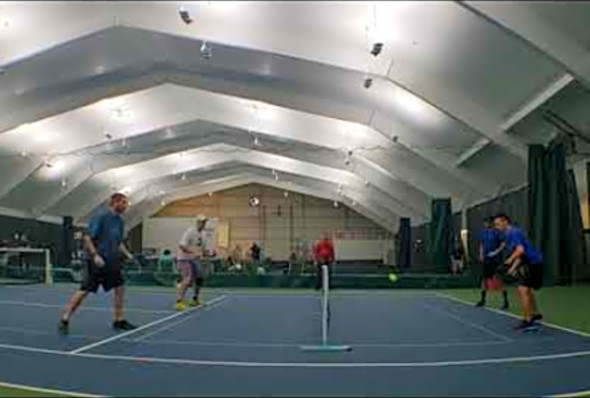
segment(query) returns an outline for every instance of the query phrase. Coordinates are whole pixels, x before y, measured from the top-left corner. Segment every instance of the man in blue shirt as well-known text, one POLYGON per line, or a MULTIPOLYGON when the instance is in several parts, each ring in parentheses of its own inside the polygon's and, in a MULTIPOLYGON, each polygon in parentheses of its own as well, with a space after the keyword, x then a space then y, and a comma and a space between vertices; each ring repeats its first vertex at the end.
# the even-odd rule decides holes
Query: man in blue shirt
POLYGON ((514 276, 518 282, 518 291, 524 312, 522 321, 517 325, 515 329, 520 330, 526 330, 536 326, 535 322, 541 320, 542 316, 538 311, 534 293, 533 291, 541 288, 543 280, 543 257, 541 251, 533 246, 527 238, 523 230, 511 224, 509 217, 504 214, 499 214, 494 218, 495 227, 505 234, 507 252, 509 256, 504 263, 508 268, 508 274, 514 276))
POLYGON ((480 301, 475 305, 479 307, 485 306, 486 300, 486 294, 488 290, 493 289, 502 291, 504 302, 502 307, 503 311, 509 308, 508 298, 506 289, 498 274, 498 267, 502 265, 501 253, 505 247, 504 237, 503 233, 493 227, 493 217, 487 217, 484 221, 484 229, 480 237, 478 255, 480 263, 483 265, 483 273, 481 297, 480 301))
POLYGON ((61 316, 59 323, 59 331, 63 334, 69 333, 69 320, 73 314, 89 293, 95 293, 102 284, 105 293, 114 288, 114 318, 113 327, 117 330, 133 330, 135 326, 125 320, 123 311, 124 297, 124 280, 122 272, 122 254, 128 261, 133 258, 123 243, 124 233, 124 223, 121 216, 127 209, 129 205, 127 197, 120 193, 116 193, 111 196, 108 208, 99 210, 91 220, 83 239, 86 254, 86 258, 83 281, 79 290, 73 295, 61 316))

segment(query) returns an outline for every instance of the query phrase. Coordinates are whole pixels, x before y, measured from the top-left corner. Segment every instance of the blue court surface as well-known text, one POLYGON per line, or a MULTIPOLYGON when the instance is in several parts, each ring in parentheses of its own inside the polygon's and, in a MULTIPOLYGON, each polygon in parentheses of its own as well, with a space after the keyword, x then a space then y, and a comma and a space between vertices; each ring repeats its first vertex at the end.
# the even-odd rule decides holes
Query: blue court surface
POLYGON ((102 294, 90 297, 72 321, 71 334, 65 337, 58 335, 56 325, 60 310, 75 287, 54 287, 29 286, 0 288, 0 382, 94 395, 125 395, 292 396, 296 395, 395 396, 542 396, 562 394, 590 389, 590 337, 544 324, 537 333, 521 333, 511 330, 517 320, 497 311, 480 309, 432 291, 335 291, 331 293, 330 343, 352 345, 351 352, 307 352, 300 349, 301 345, 319 343, 321 335, 320 296, 314 292, 266 292, 206 291, 206 305, 181 313, 171 310, 175 293, 131 289, 127 296, 128 318, 141 326, 137 331, 116 334, 110 327, 110 296, 102 294))

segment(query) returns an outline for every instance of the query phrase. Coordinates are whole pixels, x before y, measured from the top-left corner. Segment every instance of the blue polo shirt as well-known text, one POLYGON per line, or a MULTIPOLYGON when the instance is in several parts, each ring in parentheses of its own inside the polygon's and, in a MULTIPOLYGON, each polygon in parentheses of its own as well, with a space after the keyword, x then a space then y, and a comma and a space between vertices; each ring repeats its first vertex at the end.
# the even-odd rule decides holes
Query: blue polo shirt
POLYGON ((506 232, 506 242, 508 254, 511 255, 517 247, 520 245, 524 247, 524 255, 523 262, 529 264, 541 264, 543 261, 543 256, 540 250, 534 247, 528 239, 522 229, 514 226, 510 226, 506 232))
POLYGON ((120 258, 119 245, 122 243, 124 234, 124 222, 121 216, 106 208, 98 211, 91 219, 87 231, 93 242, 99 254, 107 264, 116 264, 120 262, 120 258))
POLYGON ((498 249, 504 240, 504 235, 499 231, 495 229, 491 228, 487 228, 481 233, 480 241, 483 247, 483 253, 486 257, 489 253, 498 249))

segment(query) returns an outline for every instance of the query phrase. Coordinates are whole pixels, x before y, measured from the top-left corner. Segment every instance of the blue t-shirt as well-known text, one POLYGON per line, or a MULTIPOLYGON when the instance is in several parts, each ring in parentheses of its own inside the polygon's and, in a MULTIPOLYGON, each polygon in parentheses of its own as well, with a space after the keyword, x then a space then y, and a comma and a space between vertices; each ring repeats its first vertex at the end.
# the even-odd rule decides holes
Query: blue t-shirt
POLYGON ((496 229, 491 228, 487 228, 481 233, 480 241, 483 247, 483 255, 486 256, 490 253, 498 249, 503 241, 504 240, 504 236, 501 232, 496 229))
POLYGON ((534 247, 528 239, 522 229, 514 226, 510 226, 506 232, 506 241, 508 254, 511 255, 514 251, 519 245, 523 246, 524 250, 524 258, 521 260, 525 263, 530 264, 541 264, 543 261, 543 256, 540 250, 534 247))
POLYGON ((88 228, 88 233, 92 240, 99 254, 107 264, 117 264, 120 260, 119 245, 122 243, 124 234, 124 223, 121 216, 112 212, 108 209, 100 209, 93 217, 90 221, 88 228))

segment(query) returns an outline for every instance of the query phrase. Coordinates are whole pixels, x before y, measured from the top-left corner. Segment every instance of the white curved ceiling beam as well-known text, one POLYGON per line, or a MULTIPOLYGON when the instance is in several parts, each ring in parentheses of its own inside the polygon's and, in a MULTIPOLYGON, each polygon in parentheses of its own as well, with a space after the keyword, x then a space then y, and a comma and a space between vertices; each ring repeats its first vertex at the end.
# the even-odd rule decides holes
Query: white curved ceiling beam
MULTIPOLYGON (((179 122, 202 118, 243 130, 252 125, 251 111, 248 106, 248 101, 188 88, 166 85, 124 97, 132 112, 139 108, 137 117, 142 122, 125 129, 117 123, 110 120, 101 102, 75 111, 70 114, 60 116, 30 125, 30 132, 11 131, 0 136, 0 141, 7 147, 15 146, 27 140, 29 134, 34 140, 38 134, 41 138, 46 132, 59 131, 61 135, 55 143, 45 147, 66 152, 107 141, 101 127, 105 124, 113 136, 118 137, 125 133, 128 143, 146 130, 170 125, 179 122), (156 119, 150 115, 162 107, 173 107, 177 113, 166 113, 156 119), (79 137, 80 129, 85 129, 83 142, 79 137), (190 103, 200 103, 205 104, 196 109, 190 103), (233 115, 229 121, 227 114, 233 115)), ((362 152, 359 163, 363 164, 365 158, 393 175, 389 170, 394 170, 398 178, 413 181, 413 185, 435 195, 451 193, 457 195, 458 190, 453 191, 452 186, 461 186, 461 181, 452 180, 435 168, 428 169, 422 160, 416 157, 409 163, 402 150, 403 161, 394 155, 398 153, 398 148, 388 149, 394 145, 379 133, 360 125, 269 106, 270 120, 262 120, 254 127, 263 134, 300 142, 342 150, 346 142, 353 148, 368 148, 362 152), (390 154, 379 158, 371 153, 374 148, 390 154)), ((356 162, 351 166, 357 168, 356 162)), ((346 156, 343 150, 342 159, 346 156)))
POLYGON ((581 81, 586 87, 590 88, 590 51, 582 46, 576 39, 555 28, 547 21, 530 9, 529 5, 525 3, 512 2, 508 3, 491 1, 461 1, 463 5, 485 19, 502 27, 514 35, 519 37, 540 50, 561 64, 581 81))
POLYGON ((410 70, 405 70, 396 67, 395 72, 390 73, 389 80, 392 85, 400 86, 422 100, 441 110, 448 115, 477 131, 484 137, 521 159, 525 162, 527 155, 526 145, 516 138, 507 134, 501 130, 502 118, 494 115, 480 105, 469 99, 462 97, 456 90, 437 79, 433 79, 424 75, 417 75, 410 70))
MULTIPOLYGON (((342 193, 365 191, 366 200, 380 206, 384 212, 393 211, 397 213, 408 214, 418 217, 424 216, 416 214, 402 204, 390 199, 376 188, 367 188, 362 181, 350 173, 338 170, 306 164, 289 159, 259 152, 244 152, 237 148, 226 145, 216 145, 196 151, 192 151, 182 156, 178 154, 170 155, 140 164, 107 171, 95 176, 84 185, 96 186, 100 196, 113 190, 113 186, 120 190, 139 185, 157 189, 155 182, 160 178, 165 179, 180 180, 182 174, 226 165, 230 163, 238 163, 255 166, 265 170, 265 174, 271 175, 270 169, 275 169, 278 173, 292 179, 298 176, 312 176, 326 184, 342 184, 342 193)), ((92 200, 87 198, 82 202, 89 202, 89 207, 93 208, 92 200)), ((78 218, 80 214, 72 214, 78 218)))
MULTIPOLYGON (((370 116, 371 109, 387 107, 391 108, 391 104, 384 104, 382 99, 376 98, 376 94, 372 94, 361 87, 362 79, 362 73, 340 70, 325 66, 315 65, 299 60, 285 60, 266 53, 264 62, 274 63, 273 70, 277 69, 274 74, 260 75, 259 69, 253 68, 240 72, 234 67, 236 71, 231 72, 226 65, 233 65, 230 60, 224 61, 223 56, 240 56, 246 60, 246 53, 240 53, 228 48, 223 48, 216 57, 220 58, 221 64, 216 64, 212 59, 208 65, 197 59, 189 59, 182 53, 168 53, 168 59, 164 68, 158 59, 144 58, 144 54, 135 54, 134 61, 137 69, 136 74, 140 76, 143 71, 151 64, 158 67, 157 78, 187 84, 198 85, 209 90, 213 89, 219 92, 229 92, 233 95, 245 95, 253 98, 252 93, 256 91, 256 84, 272 81, 275 86, 281 82, 284 86, 280 91, 276 90, 269 96, 272 91, 266 84, 264 90, 265 92, 264 99, 287 106, 294 107, 300 106, 304 102, 308 108, 312 107, 315 113, 325 113, 328 108, 333 110, 328 112, 334 114, 334 110, 341 109, 335 116, 366 123, 370 116), (298 68, 309 67, 322 73, 308 73, 304 72, 296 77, 299 81, 295 85, 287 79, 292 79, 296 76, 289 76, 290 71, 284 76, 278 75, 278 70, 287 71, 294 68, 290 63, 296 63, 298 68), (191 71, 192 76, 182 77, 182 70, 187 68, 191 71), (250 86, 245 87, 241 82, 248 76, 250 86), (334 103, 330 104, 321 99, 328 95, 334 103), (326 81, 337 71, 339 76, 331 79, 332 83, 326 81), (345 104, 344 100, 355 105, 352 107, 345 104), (290 93, 288 97, 283 96, 287 89, 290 93), (166 73, 162 73, 162 68, 170 71, 166 73), (201 79, 195 79, 197 71, 201 79), (345 79, 346 84, 337 80, 345 79), (258 81, 252 82, 254 75, 258 81), (182 69, 174 65, 183 65, 182 69), (319 77, 310 80, 313 75, 319 77), (325 102, 321 106, 318 100, 325 102), (304 75, 307 82, 302 80, 304 75), (225 65, 225 72, 221 65, 225 65), (305 100, 301 97, 305 93, 305 100), (299 94, 301 100, 296 99, 299 94), (365 107, 364 111, 359 106, 365 107), (316 101, 312 100, 315 95, 316 101), (211 80, 212 77, 218 80, 211 80), (162 74, 167 76, 162 78, 162 74)), ((113 35, 117 34, 128 35, 132 37, 143 37, 147 35, 158 37, 159 40, 154 42, 154 53, 167 53, 164 46, 160 52, 159 46, 170 43, 170 47, 177 47, 181 42, 183 46, 194 47, 199 44, 192 41, 184 43, 183 39, 160 36, 127 28, 115 28, 100 34, 104 35, 113 35)), ((8 109, 8 113, 12 118, 12 125, 28 120, 21 115, 16 114, 21 107, 12 110, 8 109)), ((44 84, 38 82, 41 87, 55 87, 53 91, 49 90, 53 95, 47 97, 55 98, 58 89, 56 84, 61 80, 57 78, 44 84)), ((92 37, 86 37, 78 43, 80 47, 84 47, 84 51, 92 51, 92 37)), ((87 91, 81 91, 85 101, 79 100, 83 104, 101 98, 87 91)), ((91 65, 82 65, 81 68, 87 71, 78 73, 91 75, 96 73, 91 65)), ((57 54, 65 49, 55 49, 52 58, 61 59, 57 54)), ((6 75, 17 73, 18 69, 13 71, 9 69, 6 75)), ((121 42, 130 42, 131 38, 124 37, 128 40, 117 40, 121 42)), ((13 86, 18 84, 19 79, 14 79, 13 86)), ((127 70, 134 70, 134 68, 127 66, 127 70)), ((110 69, 102 73, 112 73, 110 69)), ((31 92, 31 100, 36 101, 31 92)), ((413 134, 407 136, 408 138, 417 136, 413 134)), ((126 75, 133 75, 130 71, 126 75)), ((72 47, 76 44, 69 43, 72 47)), ((43 107, 37 106, 38 110, 43 107)), ((110 57, 105 54, 106 59, 110 57)), ((258 99, 264 97, 259 95, 258 99)), ((15 86, 10 89, 17 89, 15 86)))
MULTIPOLYGON (((551 83, 523 105, 504 121, 500 127, 502 131, 507 132, 515 125, 537 109, 544 103, 553 97, 575 80, 575 79, 570 73, 566 73, 555 81, 551 83)), ((490 140, 484 137, 477 142, 463 153, 456 162, 456 166, 458 167, 462 165, 490 144, 492 144, 490 140)))
MULTIPOLYGON (((262 146, 254 146, 251 137, 245 132, 234 128, 201 121, 196 121, 174 127, 174 135, 171 139, 160 140, 165 131, 156 131, 127 139, 128 148, 135 148, 127 155, 123 149, 118 150, 123 156, 106 155, 105 145, 94 147, 84 152, 93 153, 94 173, 155 158, 166 154, 170 154, 188 149, 195 149, 218 143, 223 143, 244 149, 244 151, 254 150, 284 156, 301 161, 337 169, 344 167, 344 157, 342 152, 333 149, 295 142, 291 140, 280 140, 268 135, 260 136, 262 146)), ((360 158, 351 171, 413 211, 427 218, 430 208, 430 197, 406 183, 390 178, 389 174, 360 158)), ((67 175, 67 186, 60 190, 53 189, 54 193, 40 198, 33 212, 40 215, 93 175, 89 168, 77 168, 67 175)), ((120 145, 119 140, 108 144, 115 146, 120 145)))

